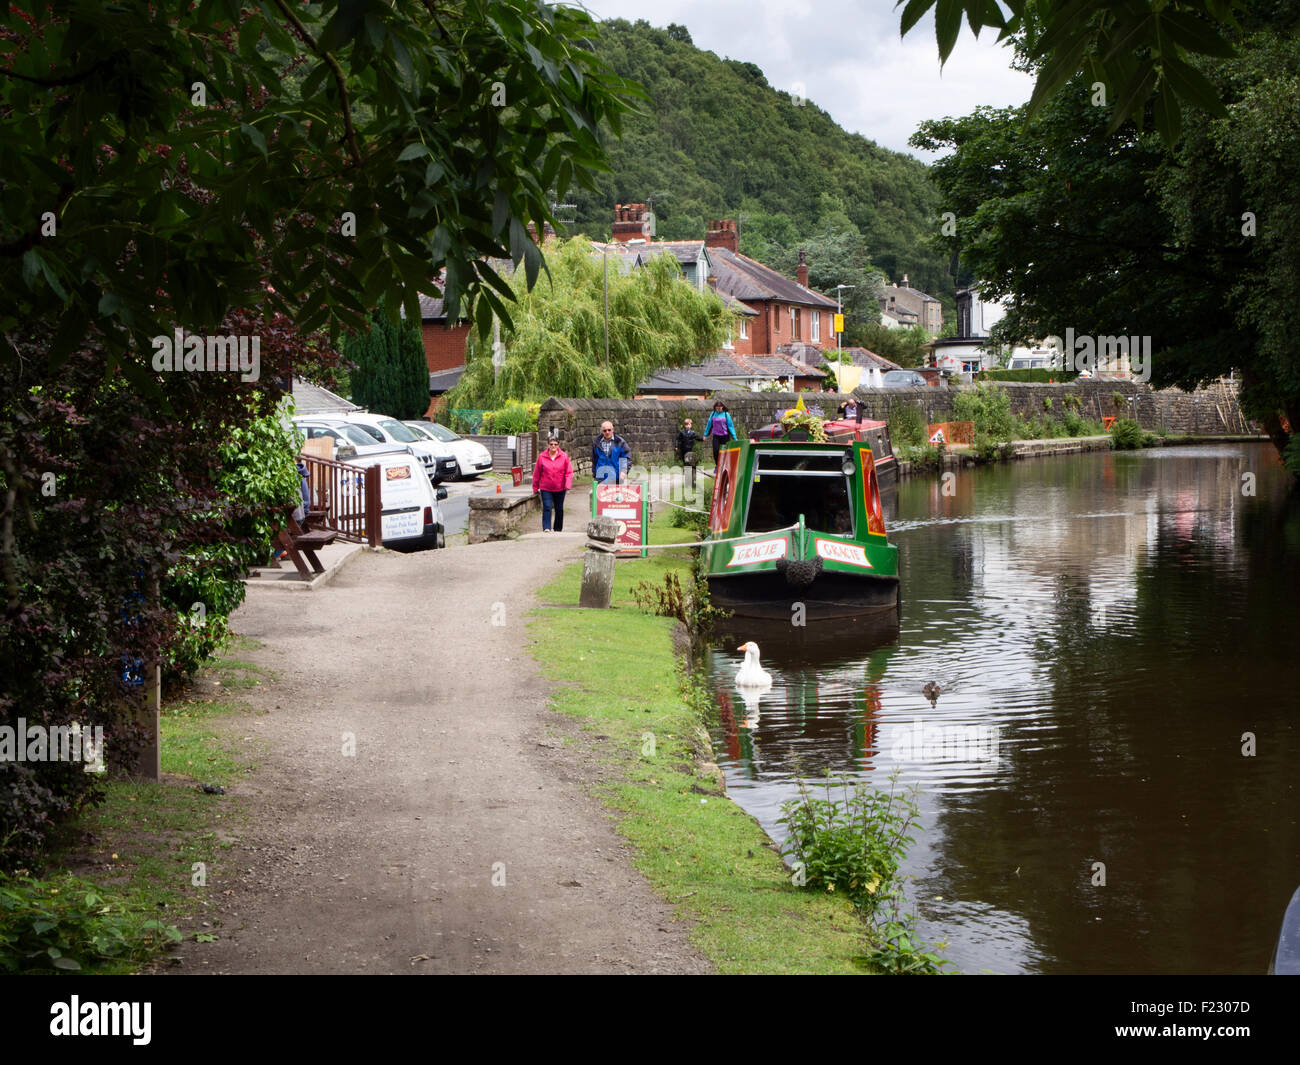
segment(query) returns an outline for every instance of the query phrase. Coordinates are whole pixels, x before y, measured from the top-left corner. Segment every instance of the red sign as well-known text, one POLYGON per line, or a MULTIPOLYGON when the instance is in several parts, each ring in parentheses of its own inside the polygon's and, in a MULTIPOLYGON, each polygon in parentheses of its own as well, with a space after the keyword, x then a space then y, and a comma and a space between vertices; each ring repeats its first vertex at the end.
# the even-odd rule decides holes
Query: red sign
POLYGON ((719 456, 711 508, 709 527, 712 532, 717 533, 725 532, 730 524, 732 510, 735 497, 735 481, 737 474, 740 451, 738 447, 722 449, 719 456))
POLYGON ((638 483, 626 483, 616 485, 596 484, 595 489, 594 506, 595 516, 604 516, 614 519, 618 525, 618 534, 615 545, 620 554, 637 553, 645 541, 644 507, 646 502, 645 485, 638 483))

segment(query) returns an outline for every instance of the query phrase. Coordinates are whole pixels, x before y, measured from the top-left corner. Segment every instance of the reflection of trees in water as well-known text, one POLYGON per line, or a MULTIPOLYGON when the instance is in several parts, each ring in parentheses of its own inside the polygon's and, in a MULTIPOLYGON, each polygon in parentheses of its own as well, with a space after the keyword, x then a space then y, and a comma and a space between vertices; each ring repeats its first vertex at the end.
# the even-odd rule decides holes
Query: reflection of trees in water
POLYGON ((1292 651, 1300 642, 1294 595, 1300 588, 1300 503, 1261 475, 1256 499, 1240 502, 1240 461, 1233 460, 1154 460, 1117 472, 1121 508, 1134 509, 1155 497, 1155 533, 1133 578, 1133 606, 1100 617, 1088 578, 1061 574, 1053 582, 1049 613, 1024 675, 1048 677, 1035 717, 1050 722, 1053 731, 1016 735, 1002 749, 1002 786, 944 802, 938 810, 947 853, 963 859, 944 871, 945 891, 1024 914, 1037 948, 1073 971, 1263 971, 1287 899, 1300 879, 1300 832, 1295 823, 1294 767, 1300 760, 1292 651), (1247 730, 1262 738, 1259 756, 1242 758, 1241 735, 1247 730), (1093 861, 1106 862, 1107 886, 1091 886, 1093 861))

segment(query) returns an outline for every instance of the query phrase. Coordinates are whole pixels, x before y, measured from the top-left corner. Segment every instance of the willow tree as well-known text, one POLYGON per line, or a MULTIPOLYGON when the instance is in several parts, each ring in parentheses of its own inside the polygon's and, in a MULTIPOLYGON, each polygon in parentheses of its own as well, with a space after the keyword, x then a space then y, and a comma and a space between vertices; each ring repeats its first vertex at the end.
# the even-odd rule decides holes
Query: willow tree
POLYGON ((577 238, 548 248, 549 281, 544 278, 529 292, 520 272, 511 281, 515 296, 511 323, 501 329, 505 358, 498 372, 492 361, 492 342, 470 337, 465 374, 449 398, 450 407, 493 409, 508 400, 541 401, 551 396, 623 398, 633 396, 639 383, 660 368, 684 366, 718 349, 727 337, 730 315, 715 292, 698 290, 684 282, 676 259, 667 253, 624 275, 613 262, 608 271, 609 337, 606 364, 604 263, 585 238, 577 238))

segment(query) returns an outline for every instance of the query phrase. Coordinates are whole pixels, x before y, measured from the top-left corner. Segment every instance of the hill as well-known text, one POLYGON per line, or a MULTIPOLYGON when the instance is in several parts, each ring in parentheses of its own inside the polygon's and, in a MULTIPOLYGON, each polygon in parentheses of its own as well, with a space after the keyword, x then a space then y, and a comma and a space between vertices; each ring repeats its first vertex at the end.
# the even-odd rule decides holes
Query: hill
POLYGON ((939 197, 923 163, 840 128, 825 110, 772 88, 756 64, 727 59, 694 47, 685 27, 654 28, 647 21, 604 21, 596 49, 620 74, 638 81, 650 94, 641 114, 626 120, 622 142, 607 138, 613 172, 599 177, 599 191, 577 190, 570 198, 578 206, 572 231, 607 240, 614 203, 653 201, 658 239, 699 239, 711 218, 736 218, 740 223, 742 251, 792 275, 798 247, 809 248, 810 284, 823 289, 854 281, 869 261, 895 281, 907 272, 913 285, 937 295, 950 310, 954 286, 946 255, 928 242, 937 224, 939 197))

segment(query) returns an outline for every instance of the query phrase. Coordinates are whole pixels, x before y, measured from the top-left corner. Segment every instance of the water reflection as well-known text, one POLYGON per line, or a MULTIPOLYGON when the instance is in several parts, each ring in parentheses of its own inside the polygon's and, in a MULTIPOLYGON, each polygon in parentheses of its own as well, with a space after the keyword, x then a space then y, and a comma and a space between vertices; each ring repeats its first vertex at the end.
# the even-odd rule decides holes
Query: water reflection
POLYGON ((722 707, 713 735, 733 796, 779 838, 779 803, 797 794, 796 778, 845 773, 884 787, 892 771, 922 787, 921 831, 908 864, 926 934, 951 942, 949 954, 965 971, 1263 972, 1287 901, 1300 879, 1300 834, 1294 777, 1300 748, 1292 655, 1300 637, 1294 606, 1300 583, 1300 509, 1267 446, 1225 445, 1072 456, 960 473, 955 495, 944 496, 937 481, 905 481, 889 501, 891 536, 900 548, 904 602, 898 632, 779 630, 758 635, 747 625, 720 635, 710 666, 722 707), (732 684, 745 639, 759 643, 774 686, 748 705, 732 684), (1255 473, 1254 495, 1243 494, 1243 473, 1255 473), (933 704, 922 691, 931 681, 943 689, 933 704), (1242 755, 1245 733, 1255 736, 1255 754, 1242 755), (1104 863, 1106 885, 1095 884, 1097 863, 1104 863))

